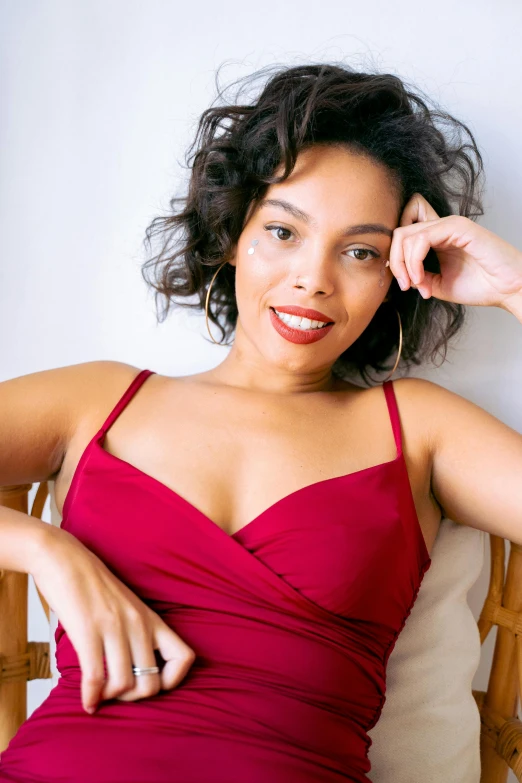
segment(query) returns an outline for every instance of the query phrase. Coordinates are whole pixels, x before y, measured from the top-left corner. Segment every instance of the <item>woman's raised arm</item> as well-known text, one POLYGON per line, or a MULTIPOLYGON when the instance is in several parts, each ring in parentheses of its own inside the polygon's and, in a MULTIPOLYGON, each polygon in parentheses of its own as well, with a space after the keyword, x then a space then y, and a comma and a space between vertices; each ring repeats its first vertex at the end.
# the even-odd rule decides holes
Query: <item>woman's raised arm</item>
MULTIPOLYGON (((522 434, 463 397, 427 380, 403 378, 396 382, 399 406, 402 397, 405 405, 414 405, 425 424, 432 457, 432 492, 447 516, 455 521, 522 544, 522 434)), ((466 305, 499 307, 511 313, 522 323, 522 252, 485 228, 465 217, 452 215, 440 219, 429 203, 419 194, 415 194, 403 210, 399 227, 395 230, 390 251, 390 268, 396 277, 406 278, 405 290, 413 284, 425 299, 434 296, 440 299, 466 305), (430 248, 434 248, 440 263, 440 275, 424 270, 423 261, 430 248)))

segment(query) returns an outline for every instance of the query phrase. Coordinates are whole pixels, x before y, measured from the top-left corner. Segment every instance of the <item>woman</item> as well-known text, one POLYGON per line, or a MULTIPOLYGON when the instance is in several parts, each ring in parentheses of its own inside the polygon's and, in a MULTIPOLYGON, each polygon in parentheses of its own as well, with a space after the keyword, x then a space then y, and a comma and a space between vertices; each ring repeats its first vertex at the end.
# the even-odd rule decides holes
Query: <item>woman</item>
POLYGON ((58 616, 57 645, 58 685, 22 726, 0 758, 0 781, 167 783, 367 780, 369 732, 385 703, 385 665, 417 595, 443 513, 458 522, 522 543, 522 436, 474 404, 432 382, 416 378, 389 379, 396 369, 436 355, 463 323, 464 305, 502 307, 522 322, 522 252, 470 219, 482 212, 477 187, 482 161, 469 130, 451 116, 430 109, 394 75, 355 73, 345 66, 313 65, 276 71, 254 102, 209 109, 202 116, 186 207, 148 227, 165 238, 161 252, 151 261, 156 292, 177 303, 206 310, 207 319, 233 339, 231 350, 215 369, 175 379, 114 361, 90 362, 19 377, 0 384, 1 485, 53 479, 63 527, 57 529, 14 510, 1 509, 0 567, 29 572, 58 616), (181 250, 167 254, 176 230, 184 232, 181 250), (383 370, 390 370, 383 382, 367 381, 383 370), (352 383, 358 373, 368 385, 352 383))

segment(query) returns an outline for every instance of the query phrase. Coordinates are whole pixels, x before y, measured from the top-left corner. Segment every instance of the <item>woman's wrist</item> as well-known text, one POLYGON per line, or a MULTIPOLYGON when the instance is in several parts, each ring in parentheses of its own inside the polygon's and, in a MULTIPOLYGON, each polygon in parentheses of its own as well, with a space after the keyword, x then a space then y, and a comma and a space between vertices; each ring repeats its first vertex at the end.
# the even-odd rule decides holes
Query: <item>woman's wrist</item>
POLYGON ((43 542, 47 540, 51 525, 37 518, 20 511, 0 505, 0 569, 30 574, 40 558, 45 547, 43 542))
POLYGON ((500 305, 501 308, 512 314, 522 323, 522 288, 519 292, 508 297, 500 305))

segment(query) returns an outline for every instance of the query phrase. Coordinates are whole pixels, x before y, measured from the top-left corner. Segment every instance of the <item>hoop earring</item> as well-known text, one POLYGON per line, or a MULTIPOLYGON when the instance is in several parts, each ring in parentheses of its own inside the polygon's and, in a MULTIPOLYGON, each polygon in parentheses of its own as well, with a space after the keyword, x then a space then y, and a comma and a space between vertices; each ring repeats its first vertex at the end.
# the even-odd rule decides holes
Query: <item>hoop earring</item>
POLYGON ((211 339, 215 344, 228 346, 233 343, 226 343, 220 342, 215 340, 210 330, 209 326, 208 309, 210 297, 211 288, 217 275, 223 266, 229 262, 226 259, 218 268, 214 274, 208 287, 205 303, 205 315, 206 327, 211 339))
POLYGON ((391 372, 386 377, 382 382, 383 383, 390 379, 394 373, 398 365, 400 358, 402 350, 403 340, 403 334, 401 317, 398 309, 395 307, 399 322, 399 347, 397 357, 393 368, 391 372))

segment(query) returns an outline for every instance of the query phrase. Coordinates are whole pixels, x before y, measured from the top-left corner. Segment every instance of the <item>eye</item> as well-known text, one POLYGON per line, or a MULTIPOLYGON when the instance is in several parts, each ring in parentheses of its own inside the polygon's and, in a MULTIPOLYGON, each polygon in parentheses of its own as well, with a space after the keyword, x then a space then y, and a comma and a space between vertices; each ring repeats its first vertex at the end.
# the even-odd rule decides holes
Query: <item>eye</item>
MULTIPOLYGON (((286 228, 280 225, 266 225, 268 226, 264 226, 264 230, 271 232, 273 231, 286 232, 292 236, 293 232, 286 228)), ((281 239, 281 236, 277 238, 281 239)))
MULTIPOLYGON (((351 248, 347 253, 367 254, 364 258, 356 255, 355 260, 365 262, 373 259, 379 257, 380 254, 367 248, 359 247, 361 248, 351 248)), ((288 235, 293 236, 294 234, 291 230, 281 225, 275 224, 272 224, 264 226, 264 230, 271 232, 275 231, 280 232, 286 232, 287 236, 283 237, 279 236, 273 238, 275 239, 284 242, 288 239, 288 235)))
POLYGON ((353 248, 346 252, 350 253, 354 252, 355 253, 364 253, 369 254, 370 258, 366 257, 365 258, 357 257, 356 260, 363 261, 367 261, 374 258, 376 258, 380 255, 376 252, 366 248, 353 248))

